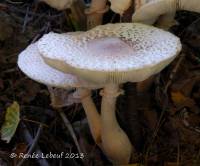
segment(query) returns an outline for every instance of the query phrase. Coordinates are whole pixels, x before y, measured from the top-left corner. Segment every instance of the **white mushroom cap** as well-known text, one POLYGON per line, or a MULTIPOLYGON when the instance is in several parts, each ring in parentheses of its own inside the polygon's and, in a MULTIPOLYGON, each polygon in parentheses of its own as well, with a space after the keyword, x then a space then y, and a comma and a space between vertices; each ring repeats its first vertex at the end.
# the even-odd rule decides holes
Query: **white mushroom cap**
POLYGON ((72 4, 74 0, 39 0, 45 2, 46 3, 50 6, 58 10, 63 10, 71 7, 72 4))
POLYGON ((135 23, 120 23, 116 24, 112 24, 102 25, 80 35, 71 37, 65 36, 61 34, 50 33, 44 36, 38 43, 38 47, 46 63, 62 71, 69 71, 74 74, 78 75, 86 80, 104 84, 109 83, 123 83, 128 81, 137 82, 142 81, 159 72, 174 59, 181 49, 181 44, 179 38, 172 34, 163 30, 151 26, 135 23))
POLYGON ((46 64, 45 63, 39 53, 37 47, 37 43, 35 43, 30 45, 22 52, 21 52, 18 58, 18 65, 21 70, 29 77, 34 80, 43 84, 48 85, 53 87, 66 88, 73 88, 84 87, 94 89, 98 88, 98 86, 96 85, 91 84, 79 79, 75 76, 70 74, 66 74, 55 69, 51 67, 46 64))

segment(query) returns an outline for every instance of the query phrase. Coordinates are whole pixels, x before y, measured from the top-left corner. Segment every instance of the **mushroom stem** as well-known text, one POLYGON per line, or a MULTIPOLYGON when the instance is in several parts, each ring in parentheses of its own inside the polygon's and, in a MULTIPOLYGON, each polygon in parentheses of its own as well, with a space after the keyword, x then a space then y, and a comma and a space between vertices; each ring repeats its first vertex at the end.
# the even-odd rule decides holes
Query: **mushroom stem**
POLYGON ((128 164, 128 163, 130 159, 132 148, 131 142, 130 142, 128 137, 125 132, 121 129, 117 121, 115 113, 117 96, 120 95, 120 90, 118 85, 110 84, 111 85, 107 85, 101 93, 102 97, 101 114, 101 133, 102 143, 103 149, 106 154, 110 160, 114 163, 119 164, 128 164))
POLYGON ((77 88, 76 93, 79 96, 87 118, 89 127, 91 131, 93 138, 97 145, 101 146, 101 131, 100 116, 93 101, 91 97, 91 90, 84 88, 77 88))
POLYGON ((86 9, 85 12, 87 15, 87 29, 90 29, 98 25, 101 25, 102 24, 103 14, 107 11, 107 7, 106 6, 107 0, 92 0, 89 9, 86 9))

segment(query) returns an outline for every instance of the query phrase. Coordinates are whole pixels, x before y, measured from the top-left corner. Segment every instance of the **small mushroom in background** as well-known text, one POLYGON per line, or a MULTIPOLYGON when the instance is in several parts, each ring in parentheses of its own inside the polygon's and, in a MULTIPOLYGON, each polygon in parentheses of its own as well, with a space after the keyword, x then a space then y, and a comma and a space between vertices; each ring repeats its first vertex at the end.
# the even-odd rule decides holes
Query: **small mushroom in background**
MULTIPOLYGON (((82 104, 86 114, 91 132, 94 139, 97 144, 100 145, 100 129, 101 131, 100 122, 100 116, 96 109, 96 107, 91 97, 91 90, 89 89, 95 89, 100 88, 100 87, 82 80, 75 76, 70 74, 66 74, 56 70, 46 64, 45 63, 42 58, 39 52, 37 47, 37 43, 34 43, 29 46, 21 53, 20 54, 18 58, 18 65, 21 70, 30 78, 36 81, 46 85, 50 87, 50 92, 52 92, 51 87, 55 87, 64 89, 68 90, 73 88, 77 89, 75 93, 74 92, 73 97, 80 100, 82 104)), ((55 107, 60 107, 59 103, 52 101, 55 107)))
MULTIPOLYGON (((106 5, 107 1, 108 0, 91 0, 91 2, 89 5, 89 7, 85 9, 84 1, 82 0, 39 0, 46 3, 50 6, 58 10, 64 10, 68 8, 70 8, 73 16, 74 16, 76 21, 78 21, 81 25, 86 23, 87 25, 86 24, 87 29, 90 29, 98 25, 101 25, 103 20, 103 14, 109 10, 109 7, 106 5), (85 13, 87 18, 85 18, 84 12, 85 13)), ((85 28, 85 26, 83 26, 83 31, 85 28)))
MULTIPOLYGON (((146 16, 150 18, 143 20, 144 21, 139 21, 140 19, 140 16, 136 16, 135 18, 136 13, 139 13, 140 10, 143 10, 143 8, 145 8, 145 6, 152 3, 158 4, 160 3, 159 1, 161 0, 136 0, 135 3, 135 13, 133 14, 132 21, 135 22, 139 22, 147 24, 152 24, 156 23, 156 26, 166 30, 170 28, 172 26, 176 24, 176 22, 174 18, 175 16, 175 12, 177 11, 171 11, 168 13, 154 17, 152 17, 146 16)), ((157 10, 158 9, 154 9, 154 14, 155 12, 156 14, 155 10, 157 10)), ((147 9, 144 9, 144 11, 145 10, 147 9)), ((142 17, 141 19, 142 20, 142 17)))
POLYGON ((134 9, 137 10, 142 6, 152 0, 134 0, 134 9))
MULTIPOLYGON (((83 0, 39 0, 46 3, 50 6, 58 10, 64 10, 68 8, 70 8, 73 16, 74 16, 76 21, 78 21, 81 25, 86 23, 87 25, 86 24, 87 29, 90 29, 98 25, 101 25, 103 20, 103 14, 109 10, 109 7, 105 4, 107 4, 107 0, 91 0, 91 3, 90 3, 88 8, 85 9, 85 5, 83 0), (86 19, 84 14, 86 14, 86 19)), ((83 26, 83 31, 85 28, 85 26, 83 26)))
POLYGON ((54 8, 60 11, 64 10, 69 9, 71 10, 72 18, 76 23, 80 26, 81 30, 85 30, 86 28, 86 18, 84 13, 85 7, 85 5, 84 0, 39 0, 40 2, 44 2, 53 8, 54 8))
MULTIPOLYGON (((134 3, 135 13, 134 12, 133 17, 136 12, 138 10, 146 4, 151 3, 149 2, 158 1, 156 0, 135 0, 134 3)), ((157 18, 150 18, 152 19, 144 20, 146 21, 141 23, 152 24, 155 22, 156 22, 157 18)), ((133 20, 135 22, 137 22, 138 21, 133 20)), ((139 20, 138 23, 139 22, 140 22, 139 20)))
POLYGON ((137 9, 133 15, 132 20, 134 22, 139 22, 147 24, 154 24, 157 20, 158 22, 158 26, 162 28, 167 29, 175 22, 174 19, 176 11, 183 10, 185 10, 195 12, 200 12, 200 1, 198 0, 193 0, 189 1, 185 0, 153 0, 145 4, 138 9, 137 9))
MULTIPOLYGON (((172 26, 176 24, 176 21, 174 19, 176 11, 174 9, 174 11, 170 9, 168 13, 166 11, 166 7, 160 6, 161 3, 163 3, 159 0, 143 0, 140 4, 136 4, 136 10, 134 14, 133 13, 132 21, 135 22, 139 22, 147 24, 152 24, 156 23, 156 26, 166 30, 170 28, 172 26), (143 13, 142 16, 139 14, 141 10, 145 10, 145 11, 148 10, 151 12, 148 14, 150 14, 147 19, 143 20, 144 15, 143 11, 141 12, 143 13), (153 9, 153 11, 151 7, 148 6, 149 5, 151 4, 155 4, 156 6, 157 7, 153 9), (159 14, 158 10, 159 10, 163 12, 162 14, 159 14), (153 12, 155 15, 155 16, 152 17, 153 12), (158 14, 159 15, 156 15, 156 13, 158 14), (157 9, 158 6, 159 9, 157 9), (163 9, 160 9, 161 8, 163 9)), ((172 1, 166 1, 165 4, 165 6, 168 2, 168 4, 172 1)))
POLYGON ((132 0, 122 0, 124 1, 120 0, 109 0, 111 4, 111 10, 112 10, 116 13, 120 14, 122 16, 125 11, 131 6, 132 0))
POLYGON ((120 84, 127 82, 140 82, 159 72, 172 61, 179 53, 181 49, 181 44, 179 38, 168 32, 154 27, 136 23, 119 23, 117 24, 110 24, 98 26, 97 27, 79 35, 71 37, 60 34, 50 33, 42 37, 38 43, 38 48, 45 62, 56 69, 74 74, 87 81, 97 85, 99 84, 104 85, 104 89, 101 92, 102 97, 101 112, 101 131, 102 149, 111 161, 115 164, 125 164, 129 163, 131 154, 134 150, 128 137, 118 124, 115 114, 117 97, 124 93, 120 88, 120 84))
POLYGON ((91 2, 89 6, 90 7, 85 10, 85 14, 87 15, 87 29, 89 29, 93 28, 98 25, 101 25, 103 20, 103 14, 108 11, 109 7, 106 5, 107 1, 108 0, 91 0, 91 2))

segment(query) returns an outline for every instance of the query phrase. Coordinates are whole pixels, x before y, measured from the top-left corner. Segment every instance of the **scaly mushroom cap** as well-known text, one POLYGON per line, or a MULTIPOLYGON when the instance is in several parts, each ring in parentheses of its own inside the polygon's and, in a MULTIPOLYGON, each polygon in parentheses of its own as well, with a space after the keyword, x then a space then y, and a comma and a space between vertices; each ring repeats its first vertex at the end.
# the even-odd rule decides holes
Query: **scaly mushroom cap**
POLYGON ((43 84, 48 85, 53 87, 66 88, 72 88, 83 87, 94 88, 94 89, 98 88, 97 86, 90 83, 90 84, 77 78, 76 76, 70 74, 66 74, 55 69, 51 67, 46 64, 45 63, 39 53, 37 47, 37 43, 34 43, 29 46, 22 52, 20 54, 18 58, 18 65, 21 70, 29 77, 34 80, 43 84))
POLYGON ((124 12, 125 11, 131 6, 132 0, 122 0, 124 1, 120 0, 109 0, 111 3, 111 10, 115 11, 113 12, 120 14, 121 16, 124 12))
POLYGON ((39 0, 45 2, 46 3, 50 6, 58 10, 63 10, 71 7, 72 4, 74 0, 39 0))
POLYGON ((154 27, 136 23, 120 23, 116 24, 110 24, 98 26, 91 30, 76 36, 69 37, 62 34, 50 33, 42 37, 38 43, 39 50, 46 63, 57 69, 64 71, 68 71, 81 77, 86 80, 104 84, 109 83, 122 83, 130 81, 135 82, 143 81, 152 75, 159 72, 174 59, 181 49, 181 44, 179 38, 168 32, 154 27))

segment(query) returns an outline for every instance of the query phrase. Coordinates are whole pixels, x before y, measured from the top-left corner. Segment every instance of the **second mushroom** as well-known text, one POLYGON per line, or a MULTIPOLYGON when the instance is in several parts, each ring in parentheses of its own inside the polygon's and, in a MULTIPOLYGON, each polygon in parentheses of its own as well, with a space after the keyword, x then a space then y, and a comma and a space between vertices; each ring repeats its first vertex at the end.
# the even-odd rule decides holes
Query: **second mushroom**
POLYGON ((76 90, 73 95, 73 98, 79 99, 81 102, 85 111, 85 112, 91 132, 95 142, 100 146, 101 146, 100 132, 101 129, 100 124, 100 116, 96 109, 96 107, 91 97, 91 89, 97 89, 101 87, 102 86, 97 86, 80 79, 74 75, 68 74, 58 71, 44 63, 44 62, 37 48, 37 43, 34 43, 29 46, 21 53, 20 54, 18 60, 18 65, 21 70, 30 78, 36 81, 46 85, 50 87, 55 87, 67 90, 69 89, 76 88, 76 90))

